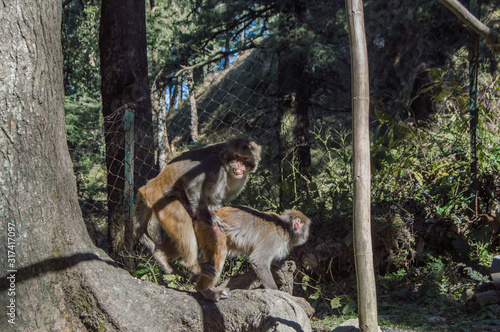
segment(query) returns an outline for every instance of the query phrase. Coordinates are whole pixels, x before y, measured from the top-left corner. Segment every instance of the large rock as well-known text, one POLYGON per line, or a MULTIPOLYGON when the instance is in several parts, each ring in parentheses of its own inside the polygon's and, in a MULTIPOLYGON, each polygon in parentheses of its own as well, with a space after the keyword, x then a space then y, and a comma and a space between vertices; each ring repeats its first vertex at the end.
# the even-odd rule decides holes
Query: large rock
POLYGON ((73 300, 67 308, 74 316, 79 317, 85 328, 106 331, 167 331, 171 332, 182 331, 190 332, 199 331, 209 332, 238 331, 312 331, 308 315, 314 311, 304 299, 295 297, 283 292, 271 290, 234 290, 229 293, 229 298, 214 303, 206 300, 196 292, 181 291, 166 288, 150 282, 144 282, 134 278, 122 269, 114 268, 99 260, 92 260, 67 271, 67 275, 73 282, 68 283, 64 290, 73 300))

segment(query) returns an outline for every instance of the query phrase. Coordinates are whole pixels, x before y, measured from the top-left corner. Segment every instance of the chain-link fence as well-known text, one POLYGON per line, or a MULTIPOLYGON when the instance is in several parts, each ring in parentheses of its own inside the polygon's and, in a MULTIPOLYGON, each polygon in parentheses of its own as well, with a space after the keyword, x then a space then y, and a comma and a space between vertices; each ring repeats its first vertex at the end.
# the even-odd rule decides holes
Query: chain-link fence
MULTIPOLYGON (((281 56, 270 50, 246 51, 231 59, 229 68, 179 75, 163 86, 152 79, 152 113, 145 117, 134 112, 133 107, 122 105, 106 118, 97 116, 87 122, 80 140, 70 144, 78 180, 78 191, 84 217, 95 241, 105 248, 108 235, 107 222, 110 218, 122 219, 124 229, 132 213, 134 192, 148 180, 156 176, 166 162, 187 149, 223 141, 232 136, 243 134, 255 139, 263 148, 262 161, 258 171, 251 175, 246 190, 231 204, 244 204, 263 210, 279 211, 288 208, 298 208, 315 219, 320 228, 332 231, 319 233, 317 238, 342 238, 350 232, 351 198, 351 135, 349 55, 347 33, 333 45, 315 45, 315 52, 304 59, 281 56)), ((440 29, 431 26, 425 29, 414 22, 397 31, 402 23, 393 23, 392 30, 381 27, 375 14, 367 14, 367 30, 370 58, 373 145, 372 156, 374 202, 381 205, 384 214, 393 203, 409 212, 408 205, 416 206, 410 213, 409 223, 425 202, 419 195, 434 203, 422 215, 436 214, 436 209, 449 202, 449 193, 429 192, 431 182, 438 181, 458 192, 468 187, 466 173, 457 170, 450 174, 441 173, 427 160, 429 151, 440 151, 435 160, 451 169, 466 167, 469 161, 469 130, 467 118, 468 54, 461 32, 452 38, 445 37, 444 31, 457 22, 434 22, 440 29), (425 131, 434 121, 442 130, 425 131), (421 136, 432 131, 436 135, 429 139, 421 136), (444 39, 439 50, 435 49, 440 37, 444 39), (397 46, 405 40, 407 47, 397 46), (454 165, 450 160, 462 161, 454 165), (453 188, 452 183, 461 183, 453 188)), ((483 116, 497 126, 498 105, 491 104, 496 100, 491 86, 496 80, 490 76, 480 81, 480 91, 486 96, 483 116)), ((396 18, 403 8, 394 6, 378 12, 379 16, 396 18)), ((496 61, 488 56, 488 49, 481 49, 481 56, 489 58, 486 62, 493 67, 496 61)), ((496 68, 482 68, 498 76, 496 68)))
MULTIPOLYGON (((340 190, 333 184, 346 180, 350 177, 348 156, 350 131, 348 99, 345 95, 343 104, 333 102, 346 88, 331 95, 325 95, 321 92, 308 95, 306 100, 301 90, 310 88, 293 76, 280 76, 276 59, 272 54, 257 50, 244 52, 230 68, 207 76, 205 80, 196 87, 196 106, 187 91, 179 91, 179 99, 168 103, 172 96, 165 97, 165 89, 153 91, 155 106, 151 122, 146 123, 127 106, 120 107, 109 116, 94 125, 113 129, 103 133, 100 143, 109 142, 104 154, 88 174, 79 173, 79 190, 84 217, 99 223, 107 220, 109 205, 121 206, 120 218, 127 219, 133 204, 133 192, 158 173, 168 160, 187 149, 223 141, 232 136, 245 135, 255 139, 263 148, 262 162, 257 173, 251 175, 245 191, 234 203, 250 205, 256 208, 277 211, 282 209, 302 206, 307 201, 311 209, 314 199, 323 196, 323 204, 327 204, 329 209, 339 204, 338 195, 350 196, 348 188, 340 190), (197 122, 198 142, 193 142, 193 122, 197 122), (193 119, 191 108, 196 107, 197 119, 193 119), (280 82, 288 88, 290 93, 286 93, 280 82), (341 160, 332 154, 343 154, 341 160), (138 130, 137 121, 142 122, 138 130)), ((181 84, 179 88, 185 90, 185 85, 181 84)))

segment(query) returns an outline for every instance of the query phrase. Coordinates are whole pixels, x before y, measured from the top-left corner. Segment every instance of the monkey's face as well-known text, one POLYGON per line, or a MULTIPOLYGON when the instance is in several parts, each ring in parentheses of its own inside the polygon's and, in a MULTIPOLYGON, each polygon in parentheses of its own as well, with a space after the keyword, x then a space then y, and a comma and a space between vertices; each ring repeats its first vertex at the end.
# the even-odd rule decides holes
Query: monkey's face
POLYGON ((251 155, 246 155, 235 152, 231 155, 232 158, 229 163, 230 169, 230 173, 234 178, 239 179, 243 178, 246 174, 247 173, 249 168, 252 168, 253 163, 253 159, 251 155))
POLYGON ((285 219, 289 221, 290 225, 290 229, 293 235, 293 239, 290 247, 301 245, 306 242, 307 238, 308 238, 311 224, 311 220, 301 212, 296 210, 286 210, 282 215, 285 219))
POLYGON ((243 138, 235 138, 228 141, 226 150, 224 156, 224 163, 227 164, 229 176, 236 179, 244 179, 251 173, 255 171, 260 160, 260 146, 253 141, 243 138))

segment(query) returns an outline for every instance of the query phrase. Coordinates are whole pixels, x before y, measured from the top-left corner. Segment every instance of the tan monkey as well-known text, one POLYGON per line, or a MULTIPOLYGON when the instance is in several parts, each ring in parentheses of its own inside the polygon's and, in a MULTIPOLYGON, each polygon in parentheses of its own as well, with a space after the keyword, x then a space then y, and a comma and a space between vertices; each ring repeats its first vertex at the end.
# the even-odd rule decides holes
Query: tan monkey
POLYGON ((270 212, 261 212, 248 207, 224 207, 214 211, 222 224, 222 228, 197 220, 194 224, 195 233, 202 249, 203 255, 201 266, 201 271, 196 284, 196 289, 209 300, 217 301, 228 296, 224 291, 214 289, 217 281, 220 276, 226 256, 242 254, 248 255, 250 261, 263 286, 270 289, 278 289, 271 272, 271 262, 276 261, 281 261, 287 256, 293 247, 303 244, 307 239, 309 235, 311 220, 301 212, 296 210, 287 210, 281 215, 270 212))

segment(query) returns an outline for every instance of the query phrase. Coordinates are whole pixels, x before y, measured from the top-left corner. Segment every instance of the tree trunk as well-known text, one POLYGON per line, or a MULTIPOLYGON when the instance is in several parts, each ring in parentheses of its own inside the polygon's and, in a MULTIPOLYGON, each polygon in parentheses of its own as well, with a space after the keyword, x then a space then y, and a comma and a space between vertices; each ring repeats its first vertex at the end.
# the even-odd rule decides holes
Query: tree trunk
MULTIPOLYGON (((287 44, 284 48, 279 50, 279 76, 278 80, 279 90, 278 94, 280 102, 278 116, 280 123, 279 143, 281 184, 280 189, 280 204, 282 208, 288 207, 295 202, 298 197, 298 193, 307 192, 308 184, 311 178, 311 161, 309 124, 310 90, 309 77, 307 73, 307 50, 301 45, 287 44)), ((285 17, 295 17, 291 22, 285 21, 280 28, 284 35, 290 35, 289 31, 295 29, 296 22, 304 22, 306 17, 306 6, 297 1, 284 9, 285 17)))
POLYGON ((248 291, 231 291, 229 299, 216 303, 206 301, 197 293, 168 289, 149 282, 140 282, 118 267, 104 252, 93 245, 85 228, 77 198, 76 182, 66 142, 63 102, 61 35, 61 2, 54 0, 4 1, 0 16, 0 32, 10 43, 0 43, 1 74, 0 79, 0 227, 0 263, 3 268, 0 285, 0 305, 4 310, 0 317, 1 331, 83 331, 87 330, 122 331, 261 331, 272 329, 279 331, 301 330, 312 331, 305 311, 310 307, 304 301, 280 292, 264 290, 248 291))
POLYGON ((187 73, 187 80, 189 92, 189 98, 191 113, 191 121, 190 125, 191 133, 191 137, 193 142, 199 142, 198 125, 198 114, 196 98, 195 93, 195 85, 193 71, 192 69, 189 69, 187 73))
POLYGON ((157 175, 154 157, 154 143, 150 91, 147 73, 146 37, 145 14, 145 1, 126 2, 119 0, 103 0, 101 11, 100 43, 103 113, 105 121, 105 133, 108 188, 108 242, 110 255, 117 260, 125 244, 129 245, 131 230, 131 215, 132 207, 124 201, 125 173, 124 161, 125 155, 125 129, 123 123, 123 116, 126 109, 131 110, 135 114, 134 125, 134 143, 133 184, 136 189, 157 175))
POLYGON ((351 82, 353 117, 353 216, 355 263, 358 288, 358 298, 359 326, 360 331, 378 331, 377 314, 377 304, 371 235, 371 225, 370 218, 371 204, 370 187, 371 183, 369 125, 369 107, 370 103, 369 90, 369 72, 364 23, 363 0, 346 0, 346 9, 350 44, 351 64, 351 82))
POLYGON ((157 116, 157 124, 158 158, 158 162, 157 162, 159 170, 162 170, 171 158, 172 158, 170 148, 167 129, 167 111, 165 103, 165 88, 160 88, 154 92, 152 97, 153 105, 156 110, 157 116))
POLYGON ((75 177, 73 173, 65 135, 61 39, 61 1, 23 0, 3 2, 1 13, 0 34, 10 42, 0 43, 1 74, 0 79, 0 151, 0 215, 2 244, 0 248, 0 260, 2 268, 1 308, 8 308, 8 316, 4 311, 0 317, 1 330, 34 331, 47 331, 82 326, 69 312, 71 303, 64 303, 66 286, 79 283, 68 279, 69 274, 61 273, 62 269, 75 265, 79 258, 84 259, 92 243, 85 229, 77 199, 75 177))
POLYGON ((174 79, 173 87, 172 85, 171 90, 173 90, 170 96, 169 104, 168 109, 170 111, 174 110, 177 106, 177 102, 179 97, 179 90, 181 89, 182 85, 182 83, 180 79, 178 77, 175 81, 174 79))

